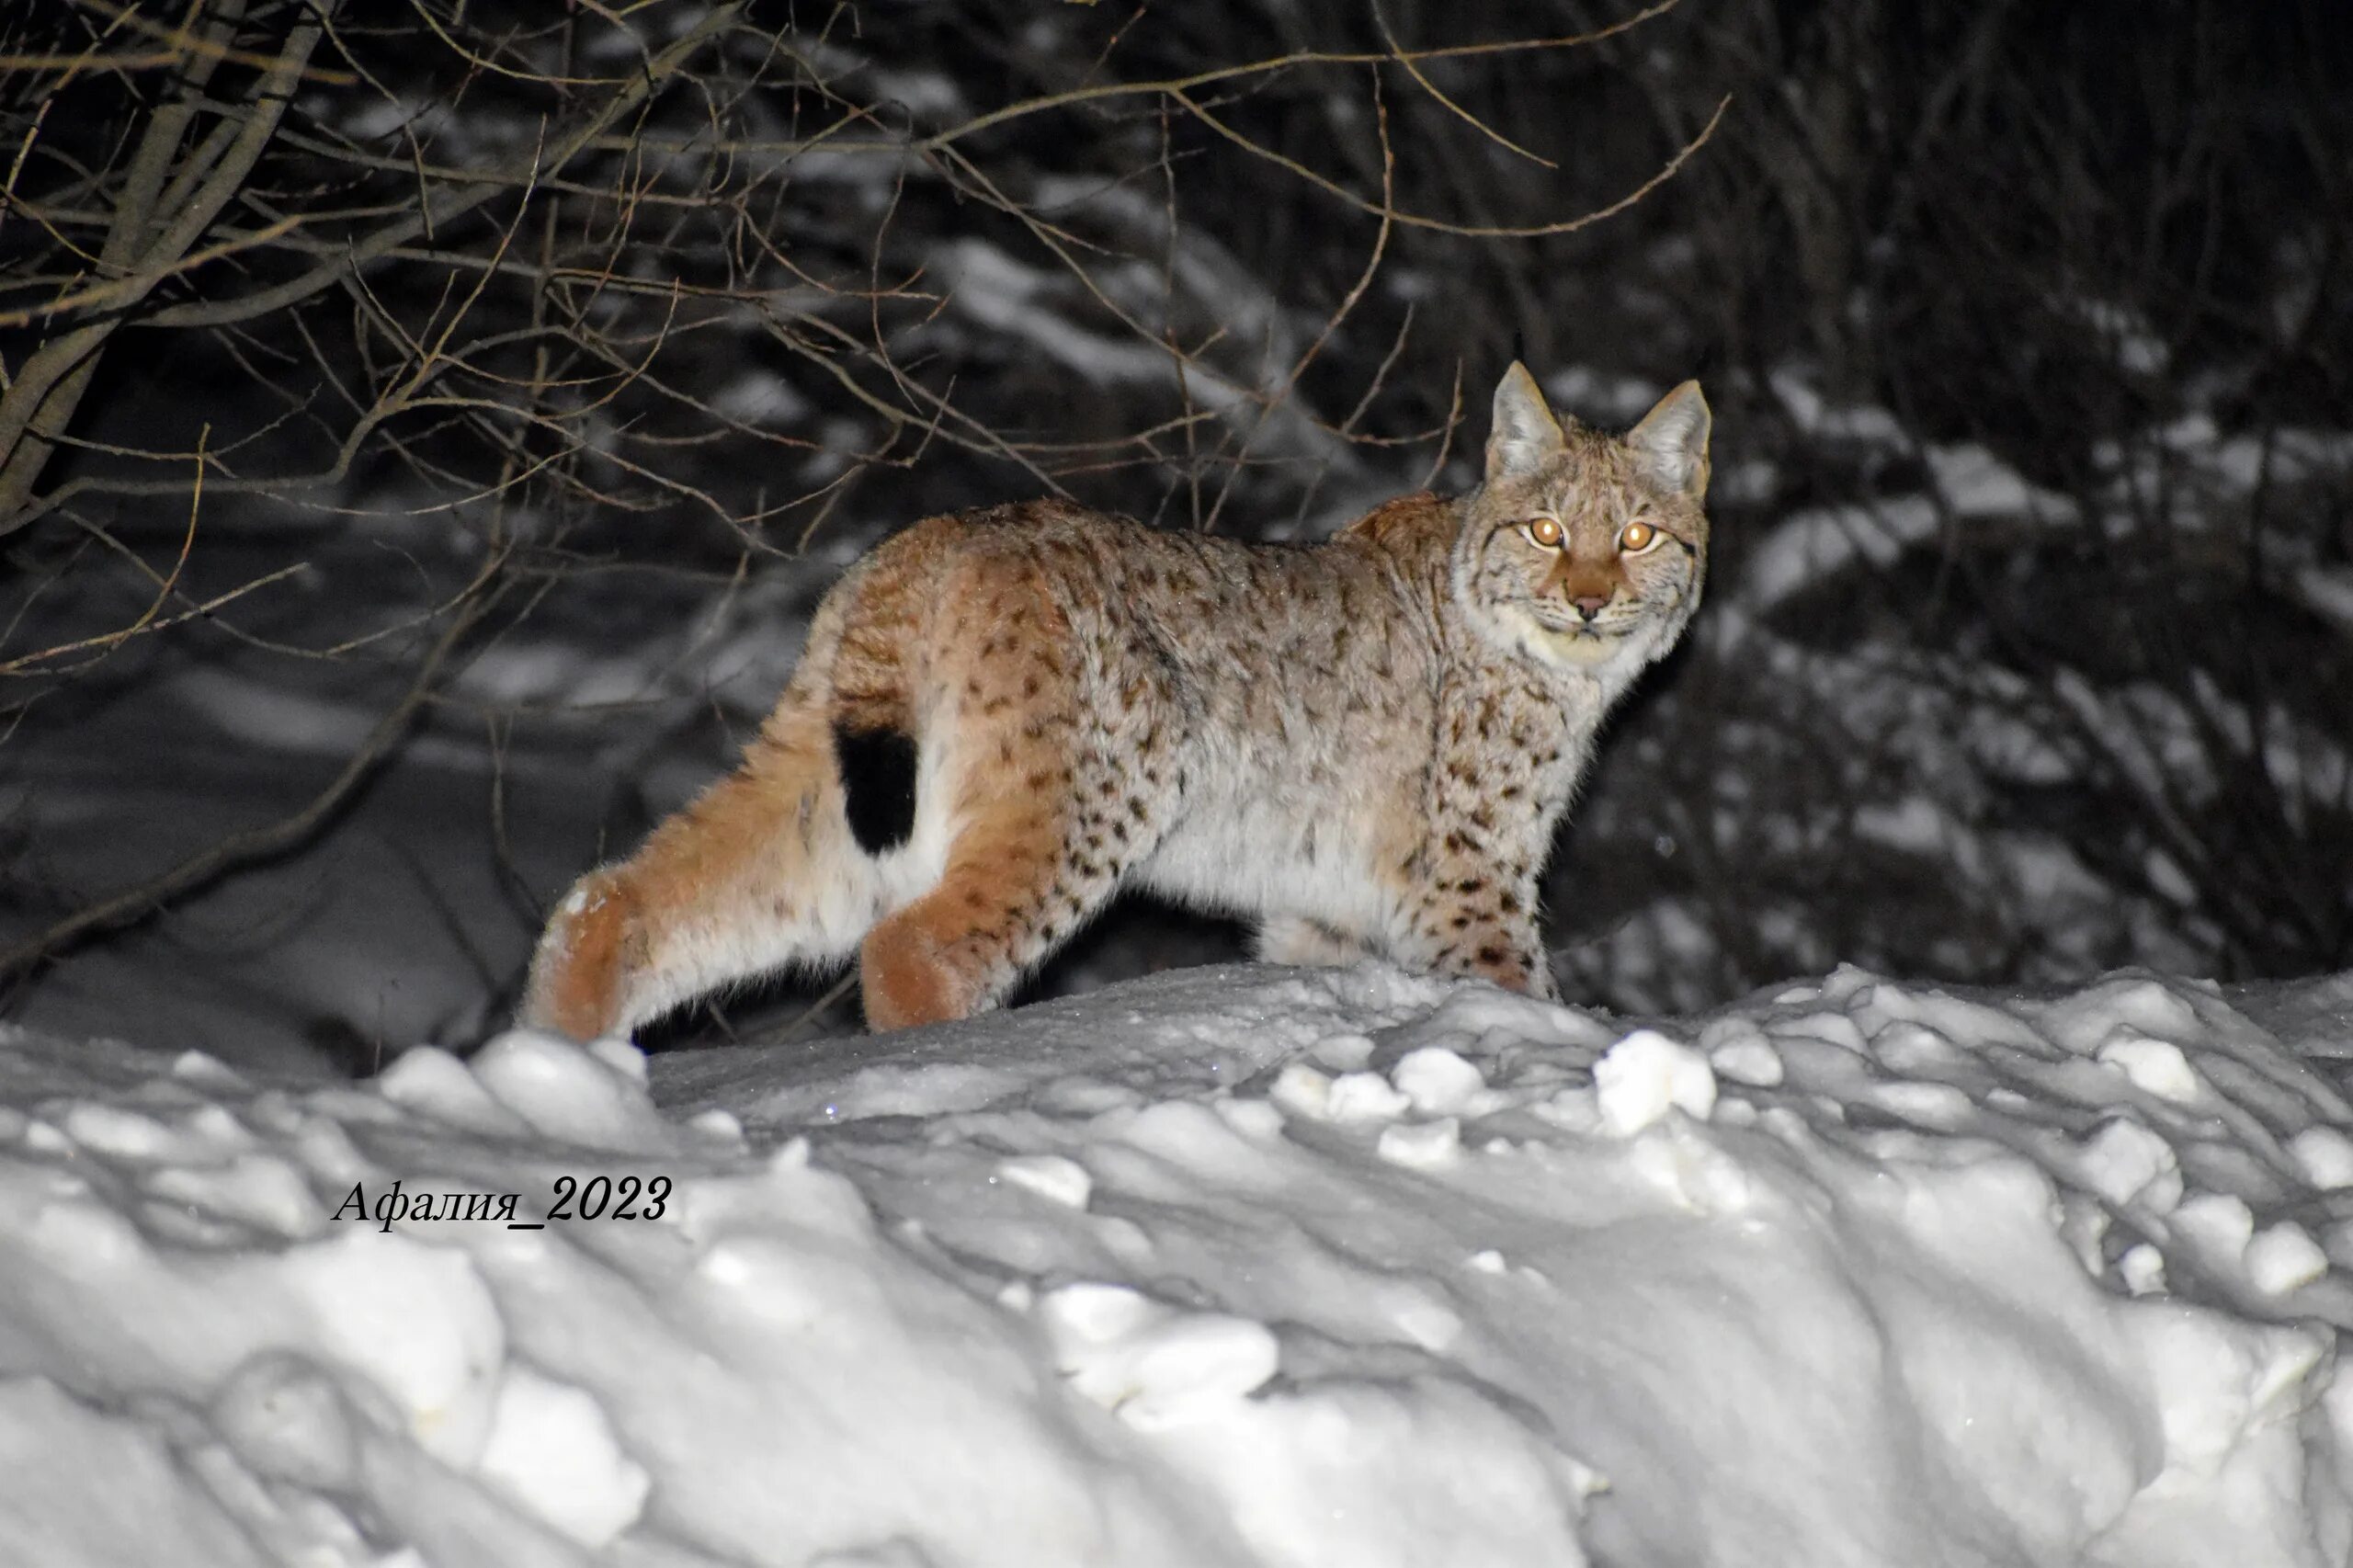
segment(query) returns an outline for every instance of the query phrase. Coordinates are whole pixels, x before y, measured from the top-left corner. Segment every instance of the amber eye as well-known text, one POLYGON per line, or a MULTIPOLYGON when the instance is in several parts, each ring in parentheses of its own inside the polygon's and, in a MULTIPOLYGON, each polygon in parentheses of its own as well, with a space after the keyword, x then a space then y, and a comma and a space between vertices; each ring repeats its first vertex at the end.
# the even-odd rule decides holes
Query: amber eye
POLYGON ((1523 524, 1523 531, 1532 543, 1548 550, 1560 548, 1564 539, 1564 528, 1558 519, 1549 517, 1539 517, 1523 524))
POLYGON ((1627 524, 1619 536, 1619 548, 1625 553, 1641 553, 1655 544, 1659 536, 1656 529, 1647 523, 1636 521, 1627 524))

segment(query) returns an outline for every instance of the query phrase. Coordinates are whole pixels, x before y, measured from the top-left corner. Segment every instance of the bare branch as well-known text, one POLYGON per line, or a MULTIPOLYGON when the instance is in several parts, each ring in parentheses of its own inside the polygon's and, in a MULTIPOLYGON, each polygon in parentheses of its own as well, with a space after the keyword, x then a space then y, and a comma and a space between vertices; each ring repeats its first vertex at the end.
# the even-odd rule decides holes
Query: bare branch
POLYGON ((153 877, 87 906, 16 946, 0 951, 0 977, 25 971, 98 934, 133 923, 242 868, 301 845, 325 824, 400 744, 430 694, 445 662, 474 625, 486 605, 478 596, 458 613, 421 661, 404 696, 384 714, 327 786, 301 808, 280 821, 227 837, 153 877))

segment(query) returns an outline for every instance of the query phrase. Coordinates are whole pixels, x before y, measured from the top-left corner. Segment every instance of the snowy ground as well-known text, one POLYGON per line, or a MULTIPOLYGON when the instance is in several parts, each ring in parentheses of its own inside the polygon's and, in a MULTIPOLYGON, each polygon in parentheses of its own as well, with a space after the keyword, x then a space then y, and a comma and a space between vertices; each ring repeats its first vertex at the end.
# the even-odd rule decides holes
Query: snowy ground
POLYGON ((2353 1051, 2353 977, 2241 994, 2131 974, 2052 998, 1960 996, 1852 971, 1650 1029, 1371 967, 1353 972, 1199 969, 935 1031, 654 1058, 510 1034, 467 1061, 422 1048, 360 1086, 10 1032, 0 1051, 0 1562, 33 1564, 2298 1564, 2344 1562, 2353 1546, 2353 1396, 2334 1378, 2337 1329, 2353 1322, 2353 1114, 2332 1080, 2353 1051))

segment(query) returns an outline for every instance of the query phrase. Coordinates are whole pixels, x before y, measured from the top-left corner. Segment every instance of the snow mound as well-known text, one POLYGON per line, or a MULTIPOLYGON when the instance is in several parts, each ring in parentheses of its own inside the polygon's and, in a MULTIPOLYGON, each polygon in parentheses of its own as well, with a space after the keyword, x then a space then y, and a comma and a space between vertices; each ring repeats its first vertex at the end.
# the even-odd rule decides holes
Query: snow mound
POLYGON ((2337 1331, 2353 1321, 2353 1117, 2327 1070, 2353 1051, 2353 983, 2244 994, 2133 972, 2049 998, 1959 995, 1847 970, 1704 1017, 1642 1027, 1370 966, 1354 971, 1198 970, 938 1030, 665 1059, 510 1034, 466 1061, 422 1047, 367 1085, 259 1078, 212 1062, 0 1032, 0 1562, 248 1564, 2319 1564, 2353 1550, 2337 1331))

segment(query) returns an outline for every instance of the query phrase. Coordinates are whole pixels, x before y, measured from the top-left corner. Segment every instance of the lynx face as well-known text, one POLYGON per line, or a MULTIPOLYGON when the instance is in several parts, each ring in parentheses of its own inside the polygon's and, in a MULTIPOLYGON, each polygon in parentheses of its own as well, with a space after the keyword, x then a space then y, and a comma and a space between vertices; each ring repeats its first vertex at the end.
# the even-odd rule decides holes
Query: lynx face
POLYGON ((1696 606, 1703 579, 1708 529, 1703 510, 1710 415, 1696 383, 1677 387, 1628 436, 1614 437, 1555 421, 1531 378, 1517 365, 1498 391, 1484 485, 1469 502, 1455 564, 1457 600, 1487 635, 1555 670, 1634 672, 1667 649, 1696 606))

